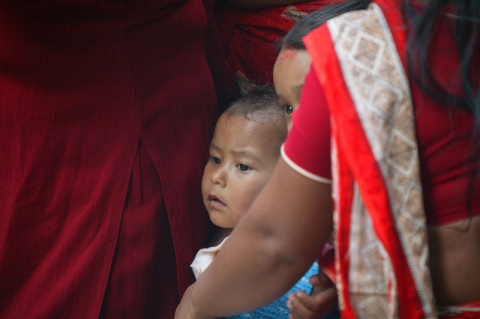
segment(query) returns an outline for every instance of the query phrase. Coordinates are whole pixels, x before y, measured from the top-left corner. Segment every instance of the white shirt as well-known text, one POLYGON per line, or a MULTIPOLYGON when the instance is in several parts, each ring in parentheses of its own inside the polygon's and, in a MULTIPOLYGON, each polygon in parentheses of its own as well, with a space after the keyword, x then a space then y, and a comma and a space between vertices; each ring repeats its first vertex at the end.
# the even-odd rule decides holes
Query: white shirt
POLYGON ((226 237, 219 245, 207 248, 201 249, 198 251, 190 267, 191 267, 195 277, 197 279, 203 271, 205 271, 214 259, 225 242, 228 237, 226 237))

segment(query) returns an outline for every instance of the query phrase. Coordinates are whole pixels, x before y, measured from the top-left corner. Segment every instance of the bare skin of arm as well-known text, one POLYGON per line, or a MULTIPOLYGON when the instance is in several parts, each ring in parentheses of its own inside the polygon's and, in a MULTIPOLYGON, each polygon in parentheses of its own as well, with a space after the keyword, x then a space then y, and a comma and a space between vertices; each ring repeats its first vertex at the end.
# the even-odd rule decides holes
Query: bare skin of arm
MULTIPOLYGON (((194 285, 187 290, 177 311, 176 319, 205 319, 225 316, 252 310, 271 302, 281 296, 309 267, 325 243, 332 228, 331 185, 316 182, 305 177, 296 172, 281 159, 269 181, 249 210, 234 230, 229 240, 211 265, 194 285)), ((480 280, 478 274, 480 262, 480 217, 471 218, 471 224, 467 231, 467 220, 447 225, 429 228, 430 267, 432 275, 434 294, 439 305, 462 303, 480 299, 480 280)))
POLYGON ((273 6, 277 6, 295 4, 314 1, 312 0, 223 0, 226 2, 240 7, 249 8, 256 8, 273 6))
POLYGON ((177 310, 176 319, 201 319, 221 317, 252 310, 271 302, 279 297, 292 286, 295 282, 311 265, 328 238, 332 230, 332 208, 331 185, 317 182, 300 175, 280 159, 269 181, 232 233, 229 239, 212 264, 202 275, 197 282, 187 290, 177 310))

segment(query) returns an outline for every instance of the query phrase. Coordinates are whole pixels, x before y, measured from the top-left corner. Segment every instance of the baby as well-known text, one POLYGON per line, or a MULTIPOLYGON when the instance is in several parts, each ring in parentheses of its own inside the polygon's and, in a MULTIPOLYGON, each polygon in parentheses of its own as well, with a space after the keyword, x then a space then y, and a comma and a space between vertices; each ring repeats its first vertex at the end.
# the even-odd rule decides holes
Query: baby
MULTIPOLYGON (((211 220, 216 225, 222 228, 214 242, 215 247, 199 250, 191 266, 196 278, 207 268, 232 230, 252 203, 269 178, 280 156, 280 148, 287 134, 287 122, 284 109, 278 105, 276 96, 273 90, 261 89, 242 98, 229 107, 221 116, 217 122, 213 138, 210 145, 210 157, 205 167, 202 183, 202 190, 203 200, 211 220)), ((308 282, 311 276, 318 273, 318 264, 314 263, 301 280, 287 293, 282 297, 269 305, 249 313, 245 313, 231 318, 266 318, 277 319, 288 318, 289 312, 286 304, 289 294, 302 290, 309 294, 313 286, 308 282)))

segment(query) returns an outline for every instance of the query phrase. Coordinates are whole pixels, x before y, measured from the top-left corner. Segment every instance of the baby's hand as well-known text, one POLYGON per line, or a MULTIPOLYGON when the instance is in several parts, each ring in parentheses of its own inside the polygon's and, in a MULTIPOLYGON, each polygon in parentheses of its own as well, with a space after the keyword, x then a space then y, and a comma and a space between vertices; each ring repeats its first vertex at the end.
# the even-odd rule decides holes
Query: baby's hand
POLYGON ((310 278, 310 282, 314 287, 312 295, 307 295, 304 291, 299 291, 294 294, 290 294, 287 302, 287 306, 290 311, 290 319, 320 319, 324 317, 332 311, 337 303, 337 293, 336 288, 327 276, 322 273, 310 278))

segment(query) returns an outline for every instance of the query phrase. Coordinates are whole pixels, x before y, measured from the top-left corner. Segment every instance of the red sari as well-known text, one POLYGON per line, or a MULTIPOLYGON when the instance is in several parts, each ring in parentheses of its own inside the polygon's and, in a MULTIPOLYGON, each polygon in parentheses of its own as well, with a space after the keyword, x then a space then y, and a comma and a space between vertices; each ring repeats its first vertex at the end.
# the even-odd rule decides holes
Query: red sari
POLYGON ((408 80, 404 70, 406 35, 401 7, 394 1, 380 0, 374 2, 367 10, 352 12, 328 21, 326 25, 312 32, 305 41, 312 58, 312 64, 323 88, 331 116, 332 138, 332 169, 335 204, 335 231, 337 282, 342 318, 436 318, 436 311, 428 263, 428 247, 417 141, 416 137, 413 104, 408 80))
POLYGON ((0 174, 2 181, 0 188, 0 318, 172 318, 180 295, 193 280, 189 267, 196 251, 205 245, 206 217, 200 195, 200 180, 216 112, 215 94, 204 52, 206 19, 201 0, 137 1, 12 1, 0 4, 0 174))

